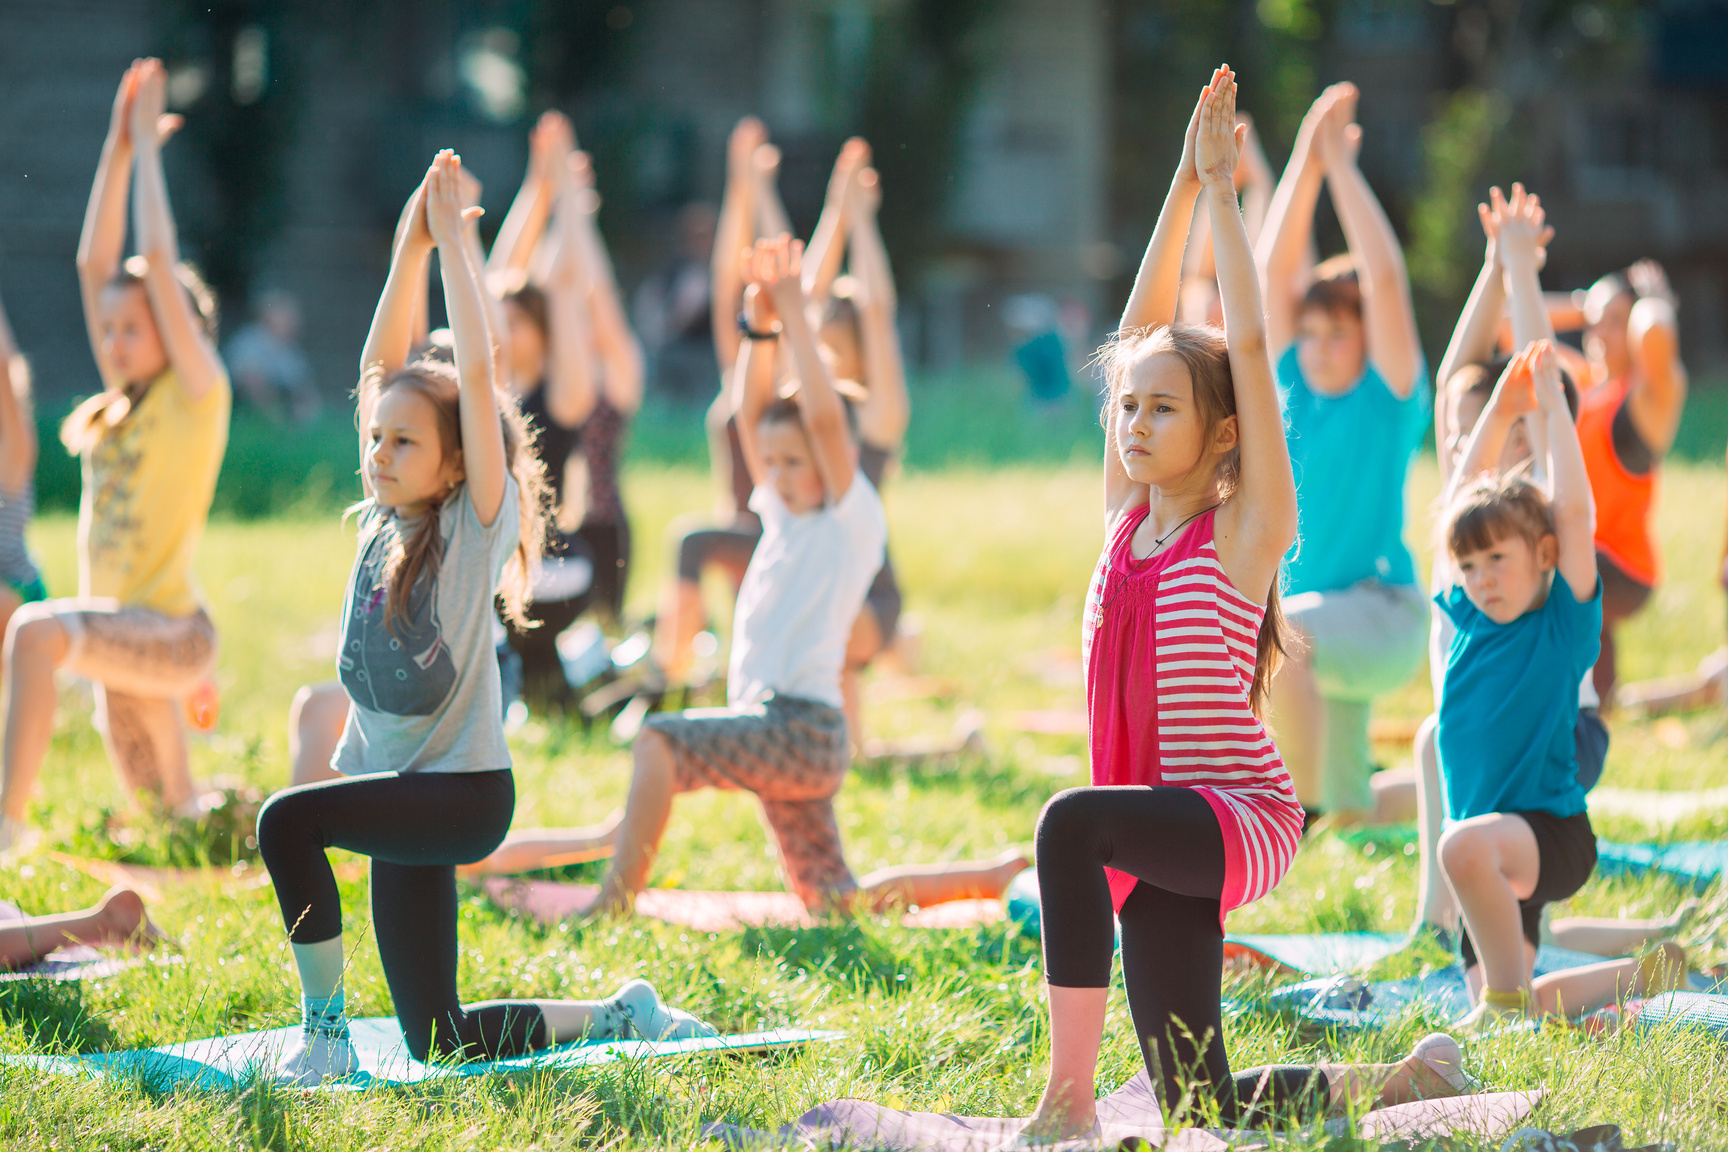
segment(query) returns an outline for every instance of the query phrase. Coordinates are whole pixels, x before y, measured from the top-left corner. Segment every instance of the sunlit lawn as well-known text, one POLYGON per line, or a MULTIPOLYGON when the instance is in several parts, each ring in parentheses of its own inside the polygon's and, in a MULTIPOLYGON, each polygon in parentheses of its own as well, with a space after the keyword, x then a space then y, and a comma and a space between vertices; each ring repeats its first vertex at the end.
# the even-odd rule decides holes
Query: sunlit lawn
MULTIPOLYGON (((469 998, 603 994, 638 972, 652 977, 666 996, 731 1031, 774 1023, 845 1028, 848 1038, 778 1061, 716 1059, 303 1099, 260 1090, 157 1097, 123 1086, 0 1072, 0 1144, 36 1148, 424 1148, 688 1145, 695 1124, 723 1118, 772 1127, 824 1099, 851 1094, 926 1109, 1006 1115, 1029 1108, 1042 1081, 1041 981, 1036 948, 1001 927, 962 932, 912 931, 874 920, 813 930, 704 935, 648 922, 581 932, 543 930, 502 914, 471 893, 462 910, 462 983, 469 998)), ((950 772, 858 771, 839 805, 853 867, 959 858, 1029 841, 1040 804, 1057 788, 1084 782, 1082 739, 1017 731, 1017 711, 1083 707, 1078 660, 1079 607, 1102 534, 1097 475, 1088 467, 903 474, 887 490, 895 563, 923 635, 919 688, 878 674, 866 726, 879 737, 943 733, 970 708, 988 714, 988 754, 950 772)), ((209 883, 172 889, 152 914, 179 943, 185 964, 139 968, 102 983, 0 989, 0 1048, 93 1049, 162 1043, 297 1020, 296 990, 271 892, 209 883)), ((222 635, 220 730, 195 748, 197 771, 278 787, 287 779, 285 715, 295 687, 330 675, 337 612, 353 548, 352 528, 329 518, 212 525, 198 567, 222 635)), ((1545 1124, 1620 1121, 1637 1140, 1728 1147, 1718 1108, 1728 1097, 1728 1058, 1707 1040, 1631 1035, 1600 1042, 1550 1032, 1471 1044, 1471 1065, 1496 1087, 1550 1089, 1545 1124)), ((1633 678, 1687 671, 1727 635, 1716 572, 1727 493, 1721 468, 1675 465, 1665 475, 1661 519, 1669 579, 1622 640, 1622 675, 1633 678)), ((1230 920, 1235 931, 1401 930, 1412 916, 1416 865, 1396 833, 1363 843, 1325 834, 1306 844, 1280 889, 1230 920)), ((569 725, 534 721, 515 736, 519 825, 592 821, 623 801, 629 754, 569 725)), ((747 795, 705 793, 679 799, 654 883, 701 888, 778 888, 776 864, 747 795)), ((122 805, 89 722, 88 692, 69 684, 34 819, 64 851, 116 855, 101 826, 122 805)), ((1728 782, 1728 747, 1717 715, 1659 724, 1617 722, 1604 786, 1679 789, 1728 782)), ((669 518, 709 502, 705 475, 677 469, 634 471, 627 480, 640 556, 630 593, 634 611, 650 610, 669 518)), ((1236 1065, 1315 1056, 1384 1059, 1408 1046, 1424 1022, 1355 1038, 1299 1039, 1279 1018, 1251 1009, 1230 1023, 1236 1065)), ((0 894, 40 913, 94 900, 103 885, 41 856, 0 876, 0 894)), ((1564 910, 1609 915, 1665 912, 1681 895, 1670 883, 1592 881, 1564 910)), ((32 541, 54 590, 75 587, 74 523, 52 516, 36 523, 32 541)), ((351 1011, 387 1015, 391 1006, 370 940, 362 942, 348 980, 351 1011)), ((1101 1085, 1113 1089, 1139 1065, 1124 1005, 1113 1007, 1101 1085)), ((1426 670, 1381 706, 1379 717, 1414 722, 1429 709, 1426 670)), ((1413 539, 1423 539, 1436 470, 1425 457, 1412 480, 1413 539)), ((357 878, 343 888, 352 940, 366 927, 366 884, 357 878)), ((1721 836, 1721 815, 1698 814, 1666 837, 1721 836)), ((1626 820, 1599 820, 1604 833, 1634 839, 1654 832, 1626 820)), ((1386 743, 1377 749, 1388 766, 1409 759, 1408 747, 1386 743)), ((165 857, 147 824, 142 861, 165 857)), ((1709 941, 1706 958, 1724 959, 1723 941, 1709 941)))

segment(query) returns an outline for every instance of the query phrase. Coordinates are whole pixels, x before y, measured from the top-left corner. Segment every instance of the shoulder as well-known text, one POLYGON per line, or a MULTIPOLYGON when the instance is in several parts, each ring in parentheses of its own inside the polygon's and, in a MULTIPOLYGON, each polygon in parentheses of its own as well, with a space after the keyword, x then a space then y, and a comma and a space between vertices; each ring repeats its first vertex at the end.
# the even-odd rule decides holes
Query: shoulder
POLYGON ((151 392, 162 397, 163 402, 192 415, 206 417, 227 412, 231 402, 231 384, 226 370, 218 370, 212 387, 202 396, 194 399, 187 390, 178 371, 170 367, 151 384, 151 392))
POLYGON ((829 512, 851 530, 868 530, 881 526, 885 532, 885 510, 878 492, 867 476, 860 471, 854 477, 844 496, 830 507, 829 512))
POLYGON ((1557 614, 1588 619, 1593 616, 1599 621, 1602 608, 1602 582, 1599 575, 1589 596, 1580 597, 1560 571, 1556 569, 1548 601, 1557 614))
POLYGON ((1469 599, 1463 588, 1455 583, 1441 591, 1434 597, 1434 601, 1451 620, 1460 632, 1468 632, 1481 621, 1486 619, 1469 599))

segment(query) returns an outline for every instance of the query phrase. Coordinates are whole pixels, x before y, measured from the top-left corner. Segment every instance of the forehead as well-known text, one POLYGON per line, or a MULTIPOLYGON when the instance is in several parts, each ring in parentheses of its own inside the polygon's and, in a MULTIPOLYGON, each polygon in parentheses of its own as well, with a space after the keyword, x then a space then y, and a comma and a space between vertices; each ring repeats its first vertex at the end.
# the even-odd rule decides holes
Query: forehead
POLYGON ((1176 353, 1169 351, 1158 351, 1143 356, 1129 366, 1123 385, 1124 392, 1138 396, 1161 395, 1184 399, 1192 399, 1192 381, 1186 362, 1176 353))
POLYGON ((148 309, 148 300, 142 283, 138 282, 110 283, 102 288, 99 300, 101 305, 106 311, 119 312, 140 308, 148 309))
POLYGON ((758 428, 758 437, 764 451, 779 454, 802 454, 807 450, 808 441, 801 424, 790 421, 777 420, 761 423, 758 428))
POLYGON ((1316 306, 1308 306, 1303 309, 1298 318, 1299 329, 1307 331, 1357 329, 1362 327, 1362 319, 1347 309, 1333 309, 1316 306))
POLYGON ((405 427, 436 427, 436 410, 429 400, 413 389, 399 386, 383 392, 373 410, 372 421, 373 425, 405 427))

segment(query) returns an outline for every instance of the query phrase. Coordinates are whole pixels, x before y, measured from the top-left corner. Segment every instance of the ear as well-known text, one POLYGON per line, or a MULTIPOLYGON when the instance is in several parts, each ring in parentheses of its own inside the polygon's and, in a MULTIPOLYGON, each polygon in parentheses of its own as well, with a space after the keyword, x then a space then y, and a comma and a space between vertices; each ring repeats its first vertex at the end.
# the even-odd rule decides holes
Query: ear
POLYGON ((1557 537, 1551 533, 1543 536, 1538 543, 1536 551, 1536 557, 1539 568, 1544 572, 1556 569, 1558 561, 1558 544, 1557 537))
POLYGON ((1223 455, 1237 448, 1239 444, 1239 422, 1236 414, 1232 414, 1218 423, 1213 430, 1211 448, 1216 454, 1223 455))

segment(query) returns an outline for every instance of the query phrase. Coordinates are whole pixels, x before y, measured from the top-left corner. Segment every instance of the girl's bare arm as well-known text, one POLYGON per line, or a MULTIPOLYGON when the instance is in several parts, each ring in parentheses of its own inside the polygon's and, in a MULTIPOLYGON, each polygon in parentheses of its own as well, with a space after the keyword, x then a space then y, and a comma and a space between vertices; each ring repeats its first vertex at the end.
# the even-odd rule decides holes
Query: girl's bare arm
POLYGON ((1628 321, 1628 345, 1637 368, 1629 401, 1632 419, 1641 437, 1659 455, 1665 455, 1674 443, 1688 390, 1689 377, 1679 355, 1676 304, 1664 271, 1653 261, 1645 260, 1628 271, 1641 298, 1635 303, 1628 321))
POLYGON ((1594 538, 1595 516, 1594 501, 1576 429, 1561 387, 1558 358, 1549 339, 1532 344, 1530 360, 1540 406, 1546 420, 1553 509, 1559 546, 1558 567, 1579 602, 1594 598, 1599 578, 1594 538))
POLYGON ((554 221, 558 235, 557 257, 545 286, 548 308, 546 403, 549 417, 563 427, 576 427, 587 420, 597 401, 594 336, 589 302, 593 276, 580 238, 583 192, 574 169, 567 163, 558 177, 558 197, 554 221))
POLYGON ((838 503, 851 488, 856 470, 842 399, 817 348, 815 337, 806 318, 802 286, 802 245, 783 234, 774 241, 759 241, 754 251, 750 278, 770 299, 782 322, 783 339, 788 343, 799 381, 796 399, 815 462, 829 500, 838 503))
POLYGON ((859 171, 870 162, 870 148, 862 138, 854 137, 845 142, 837 159, 829 182, 822 211, 808 246, 804 263, 804 289, 806 297, 819 306, 825 305, 833 282, 839 274, 853 222, 849 216, 853 196, 851 188, 859 171))
POLYGON ((523 182, 502 223, 485 266, 488 275, 499 276, 509 272, 525 270, 549 217, 556 192, 552 176, 564 156, 574 149, 574 133, 567 118, 557 111, 546 111, 529 136, 529 159, 523 182))
POLYGON ((99 297, 103 287, 118 273, 124 254, 127 206, 133 155, 130 133, 131 104, 142 60, 127 68, 116 94, 108 134, 105 140, 83 224, 76 260, 88 337, 105 387, 114 388, 123 385, 103 356, 101 345, 99 297))
POLYGON ((1436 443, 1442 486, 1450 479, 1453 459, 1450 447, 1458 430, 1451 426, 1450 383, 1453 375, 1464 365, 1490 360, 1494 354, 1496 334, 1505 298, 1503 274, 1499 263, 1492 225, 1483 206, 1483 224, 1489 238, 1482 267, 1462 310, 1439 368, 1434 409, 1436 443))
POLYGON ((1219 560, 1231 582, 1247 596, 1264 601, 1297 529, 1296 492, 1268 349, 1256 267, 1232 180, 1245 127, 1236 125, 1234 77, 1230 75, 1206 100, 1197 137, 1196 166, 1205 187, 1204 195, 1211 215, 1214 249, 1236 405, 1237 440, 1241 464, 1238 491, 1221 508, 1216 519, 1219 560))
POLYGON ((1294 341, 1300 304, 1311 271, 1310 254, 1314 214, 1326 174, 1315 149, 1315 135, 1319 124, 1347 86, 1334 85, 1323 92, 1304 117, 1287 164, 1270 201, 1256 244, 1256 260, 1264 295, 1269 354, 1275 362, 1294 341))
POLYGON ((440 153, 426 179, 427 226, 438 248, 445 300, 452 334, 460 390, 463 466, 467 494, 481 523, 489 527, 501 512, 507 483, 507 468, 503 433, 493 378, 493 360, 479 270, 472 266, 462 233, 465 214, 459 181, 460 159, 448 150, 440 153))
POLYGON ((767 140, 767 133, 760 120, 747 116, 736 125, 728 141, 727 181, 717 222, 711 268, 711 327, 717 360, 724 378, 740 353, 740 337, 736 329, 736 318, 741 306, 744 284, 740 261, 742 252, 754 243, 756 236, 756 185, 753 165, 755 149, 767 140))
POLYGON ((570 160, 584 194, 578 197, 577 236, 585 267, 589 270, 589 310, 596 352, 601 368, 600 387, 611 406, 624 414, 634 414, 641 405, 645 369, 642 348, 626 316, 610 256, 597 225, 599 198, 592 188, 592 165, 586 154, 575 153, 570 160))
MULTIPOLYGON (((742 459, 732 464, 745 467, 754 486, 766 480, 766 470, 762 463, 757 442, 757 429, 762 413, 774 399, 775 381, 774 363, 779 341, 744 339, 732 373, 731 388, 731 407, 736 416, 742 459)), ((775 321, 775 308, 768 295, 754 284, 745 290, 743 310, 749 318, 753 329, 760 332, 770 331, 775 321)), ((719 447, 726 447, 723 421, 719 436, 719 447)), ((728 476, 726 499, 731 500, 730 480, 728 476)))
POLYGON ((1176 317, 1185 244, 1202 184, 1195 170, 1195 136, 1207 95, 1220 83, 1226 69, 1219 68, 1202 91, 1185 133, 1183 152, 1136 276, 1118 329, 1121 334, 1172 323, 1176 317))
MULTIPOLYGON (((370 446, 370 413, 376 397, 377 380, 398 370, 406 363, 415 339, 414 326, 417 311, 424 314, 428 264, 434 245, 426 220, 427 185, 424 180, 409 197, 397 230, 389 272, 374 315, 360 361, 356 413, 361 458, 363 463, 370 446)), ((363 467, 360 472, 366 497, 373 495, 363 467)))
POLYGON ((881 197, 878 174, 872 169, 857 173, 850 217, 852 266, 864 292, 858 308, 862 342, 862 356, 869 394, 857 412, 861 438, 881 449, 896 450, 902 444, 910 417, 910 404, 903 357, 895 317, 897 298, 888 254, 879 230, 877 212, 881 197))
POLYGON ((134 223, 139 251, 148 264, 144 282, 165 352, 188 396, 195 402, 211 391, 225 374, 214 343, 175 273, 179 260, 177 237, 162 165, 157 127, 166 110, 166 70, 158 60, 146 60, 138 70, 131 114, 131 136, 134 143, 135 167, 134 223))

